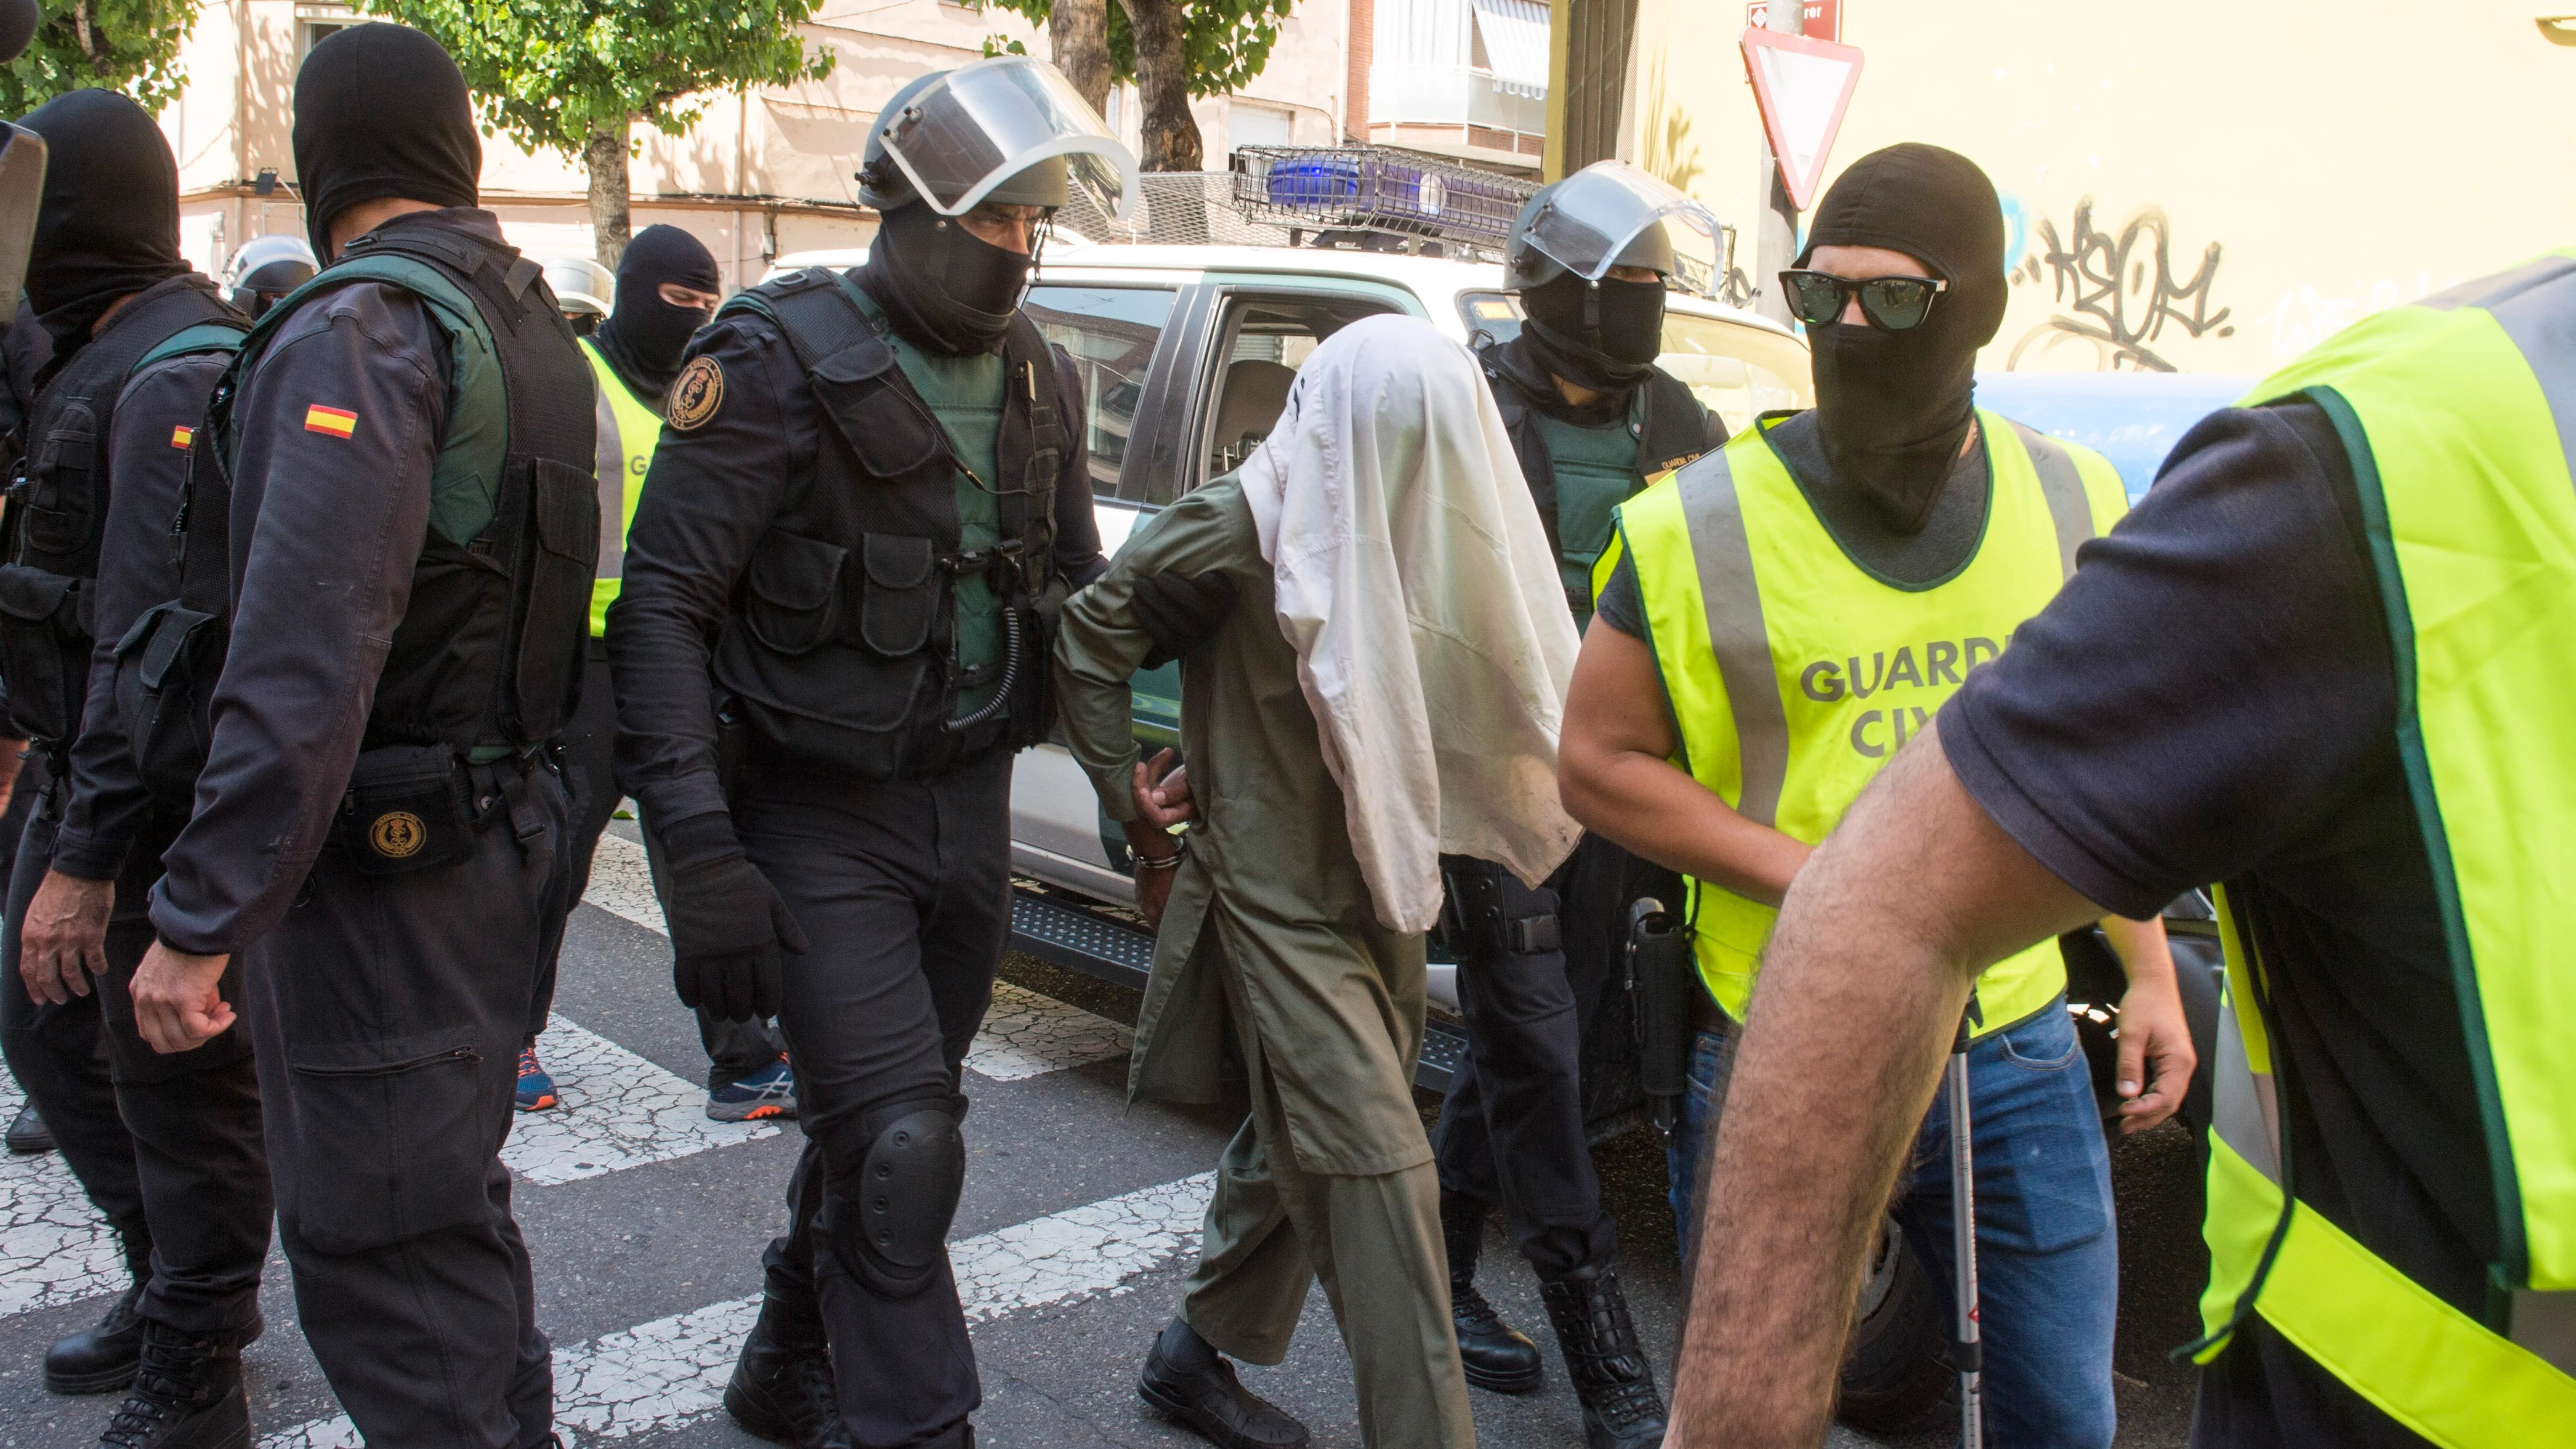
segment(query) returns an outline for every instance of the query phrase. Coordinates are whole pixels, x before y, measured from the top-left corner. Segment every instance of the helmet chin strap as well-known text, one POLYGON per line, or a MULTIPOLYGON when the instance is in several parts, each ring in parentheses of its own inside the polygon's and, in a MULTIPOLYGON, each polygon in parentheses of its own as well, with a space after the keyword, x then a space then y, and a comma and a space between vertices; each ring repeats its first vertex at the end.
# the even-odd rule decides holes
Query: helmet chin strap
POLYGON ((1051 235, 1056 208, 1048 207, 1032 229, 1029 265, 1026 278, 1013 306, 1014 313, 1024 306, 1030 293, 1033 289, 1045 246, 1051 235))

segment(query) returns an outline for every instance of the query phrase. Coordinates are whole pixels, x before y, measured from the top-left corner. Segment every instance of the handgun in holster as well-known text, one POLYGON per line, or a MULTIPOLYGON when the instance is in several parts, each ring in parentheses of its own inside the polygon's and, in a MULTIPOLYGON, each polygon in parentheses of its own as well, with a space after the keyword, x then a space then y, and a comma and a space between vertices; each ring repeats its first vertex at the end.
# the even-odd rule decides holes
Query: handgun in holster
POLYGON ((1695 965, 1687 923, 1665 908, 1659 899, 1648 897, 1633 902, 1628 913, 1627 981, 1639 1051, 1639 1076, 1652 1124, 1669 1139, 1679 1118, 1679 1103, 1687 1085, 1687 1062, 1693 1035, 1691 992, 1695 989, 1695 965))
POLYGON ((1502 955, 1534 955, 1561 949, 1561 936, 1554 892, 1521 887, 1504 866, 1478 859, 1454 857, 1442 869, 1446 892, 1442 925, 1452 948, 1468 961, 1502 955))

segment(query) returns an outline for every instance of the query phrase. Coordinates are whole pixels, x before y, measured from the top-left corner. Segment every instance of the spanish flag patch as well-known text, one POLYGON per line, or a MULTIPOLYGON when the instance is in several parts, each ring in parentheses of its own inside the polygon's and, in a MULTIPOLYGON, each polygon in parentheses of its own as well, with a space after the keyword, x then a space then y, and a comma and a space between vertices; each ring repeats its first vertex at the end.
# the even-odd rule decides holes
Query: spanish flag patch
POLYGON ((172 430, 170 445, 175 449, 185 450, 190 446, 193 438, 193 428, 185 425, 176 425, 172 430))
POLYGON ((352 437, 359 417, 354 412, 315 404, 309 408, 304 424, 305 430, 345 438, 352 437))

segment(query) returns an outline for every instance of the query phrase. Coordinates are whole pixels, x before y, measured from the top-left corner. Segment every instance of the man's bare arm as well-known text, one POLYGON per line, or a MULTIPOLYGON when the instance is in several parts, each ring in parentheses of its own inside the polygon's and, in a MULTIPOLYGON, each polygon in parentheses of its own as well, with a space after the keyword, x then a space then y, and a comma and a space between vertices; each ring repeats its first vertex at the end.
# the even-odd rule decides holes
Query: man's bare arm
POLYGON ((1894 759, 1796 879, 1763 960, 1704 1196, 1697 1267, 1667 1444, 1674 1449, 1755 1449, 1819 1444, 1824 1434, 1866 1244, 1887 1203, 1901 1155, 1926 1111, 1976 973, 2015 951, 2103 914, 2038 864, 1985 814, 1953 774, 1932 730, 1894 759))
POLYGON ((1677 748, 1664 689, 1647 644, 1608 625, 1597 623, 1587 630, 1575 670, 1560 737, 1559 774, 1562 804, 1580 823, 1641 856, 1764 904, 1777 904, 1811 851, 1803 842, 1747 819, 1669 760, 1677 748))

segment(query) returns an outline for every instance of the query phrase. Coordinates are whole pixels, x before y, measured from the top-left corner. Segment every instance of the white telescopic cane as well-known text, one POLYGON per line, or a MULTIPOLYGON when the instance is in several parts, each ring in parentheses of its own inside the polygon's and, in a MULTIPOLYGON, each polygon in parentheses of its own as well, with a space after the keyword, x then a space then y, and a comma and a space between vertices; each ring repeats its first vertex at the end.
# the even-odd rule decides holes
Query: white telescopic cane
POLYGON ((1954 1224, 1956 1323, 1955 1352, 1959 1374, 1963 1449, 1982 1449, 1981 1354, 1968 1058, 1972 1021, 1982 1019, 1973 993, 1962 1017, 1947 1066, 1951 1144, 1951 1196, 1954 1224))

